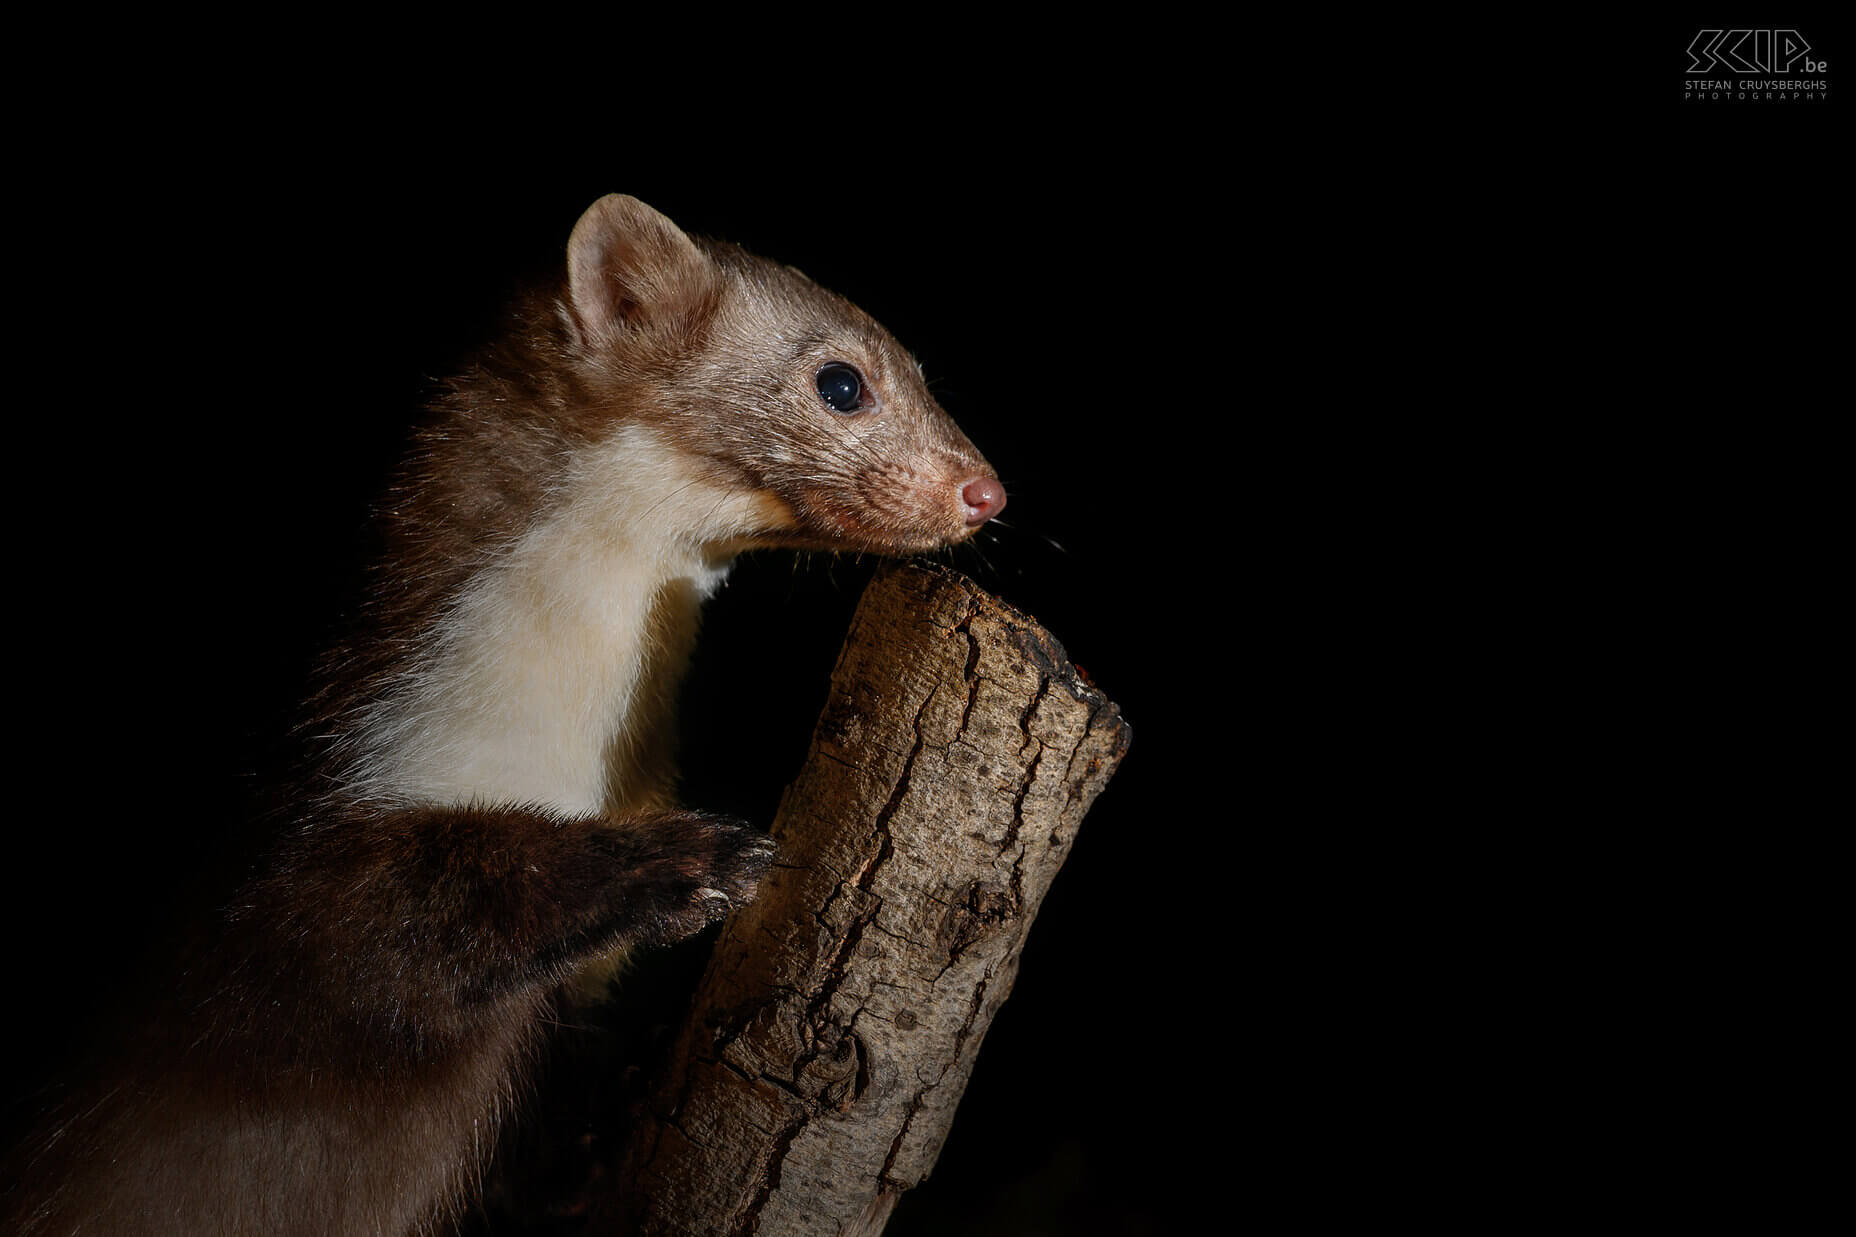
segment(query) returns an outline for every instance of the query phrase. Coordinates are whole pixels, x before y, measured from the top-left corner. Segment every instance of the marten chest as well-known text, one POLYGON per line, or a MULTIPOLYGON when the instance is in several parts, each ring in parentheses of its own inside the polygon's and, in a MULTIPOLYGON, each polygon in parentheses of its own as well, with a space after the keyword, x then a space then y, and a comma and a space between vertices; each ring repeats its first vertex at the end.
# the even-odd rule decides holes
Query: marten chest
POLYGON ((675 690, 693 644, 701 604, 722 583, 729 559, 714 550, 715 529, 756 519, 753 502, 692 480, 669 451, 634 433, 573 480, 563 501, 466 583, 435 620, 393 690, 366 711, 358 787, 369 795, 427 804, 520 803, 577 815, 655 806, 669 794, 675 690))

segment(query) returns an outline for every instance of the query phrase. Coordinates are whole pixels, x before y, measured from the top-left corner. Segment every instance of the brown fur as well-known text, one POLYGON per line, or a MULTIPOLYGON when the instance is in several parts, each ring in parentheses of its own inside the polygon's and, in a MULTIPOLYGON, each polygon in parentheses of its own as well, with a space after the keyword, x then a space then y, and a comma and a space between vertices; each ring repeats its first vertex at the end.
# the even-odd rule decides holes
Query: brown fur
POLYGON ((574 469, 624 426, 654 426, 697 478, 755 496, 761 523, 715 553, 768 544, 910 553, 968 535, 951 491, 990 469, 929 396, 912 361, 874 321, 796 272, 717 243, 692 241, 641 203, 608 197, 576 229, 563 282, 518 304, 511 329, 441 396, 377 514, 385 547, 354 633, 326 657, 303 724, 301 776, 284 789, 280 836, 231 904, 205 922, 177 977, 160 977, 147 1016, 129 1022, 118 1062, 74 1088, 11 1167, 6 1230, 27 1233, 405 1233, 449 1226, 482 1166, 502 1114, 521 1097, 525 1064, 561 986, 582 966, 617 949, 675 941, 748 899, 772 855, 767 838, 737 824, 672 808, 671 706, 701 597, 674 581, 654 596, 641 693, 608 747, 624 815, 569 815, 520 803, 410 803, 371 796, 356 780, 358 719, 411 674, 461 593, 561 506, 574 469), (810 378, 827 361, 850 362, 865 375, 877 407, 859 418, 822 413, 810 378))

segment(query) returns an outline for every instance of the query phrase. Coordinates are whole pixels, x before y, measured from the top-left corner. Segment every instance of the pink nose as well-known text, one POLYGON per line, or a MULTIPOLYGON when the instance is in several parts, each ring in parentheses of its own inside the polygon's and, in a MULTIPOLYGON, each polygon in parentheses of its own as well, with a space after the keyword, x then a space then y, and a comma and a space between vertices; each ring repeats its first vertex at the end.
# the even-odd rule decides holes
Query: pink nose
POLYGON ((1007 496, 1001 483, 995 478, 987 476, 971 479, 961 488, 961 496, 966 508, 966 523, 971 527, 976 527, 995 517, 1006 506, 1007 496))

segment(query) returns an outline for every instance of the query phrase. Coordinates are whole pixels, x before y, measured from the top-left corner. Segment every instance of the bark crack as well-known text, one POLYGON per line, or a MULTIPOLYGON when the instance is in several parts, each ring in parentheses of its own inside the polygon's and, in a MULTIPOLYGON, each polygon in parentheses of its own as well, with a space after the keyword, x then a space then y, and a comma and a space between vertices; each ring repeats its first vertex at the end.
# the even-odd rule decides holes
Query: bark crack
POLYGON ((812 1115, 808 1112, 801 1114, 785 1125, 775 1137, 772 1151, 763 1174, 761 1185, 753 1199, 749 1203, 733 1232, 733 1237, 751 1237, 758 1225, 760 1213, 772 1195, 779 1187, 784 1158, 791 1145, 809 1122, 812 1115))
POLYGON ((968 687, 967 698, 956 735, 964 735, 977 700, 978 690, 981 680, 977 673, 980 656, 980 644, 971 629, 972 620, 979 610, 977 601, 970 605, 962 619, 952 630, 963 634, 968 641, 969 649, 963 677, 968 687))

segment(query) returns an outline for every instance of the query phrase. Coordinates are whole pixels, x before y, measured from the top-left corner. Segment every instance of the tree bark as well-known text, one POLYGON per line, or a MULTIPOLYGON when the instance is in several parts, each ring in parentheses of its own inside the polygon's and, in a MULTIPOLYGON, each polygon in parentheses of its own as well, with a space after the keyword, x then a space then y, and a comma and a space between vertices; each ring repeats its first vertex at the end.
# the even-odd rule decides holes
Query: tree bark
POLYGON ((1011 988, 1027 931, 1084 815, 1129 746, 1129 726, 1036 623, 946 568, 911 566, 887 569, 868 588, 853 619, 805 765, 783 800, 772 831, 783 852, 755 902, 727 920, 688 1018, 634 1128, 618 1177, 620 1193, 602 1228, 641 1236, 879 1234, 900 1194, 925 1179, 941 1149, 985 1031, 1011 988))

